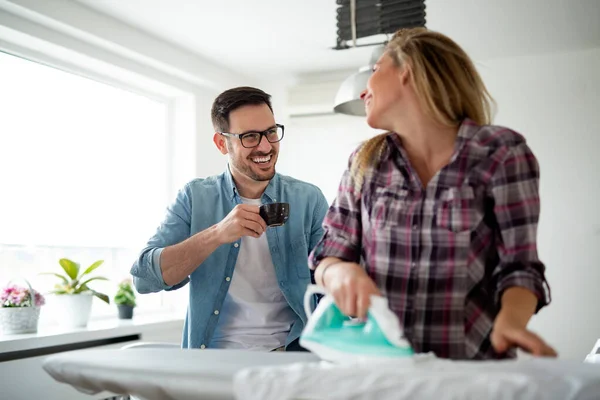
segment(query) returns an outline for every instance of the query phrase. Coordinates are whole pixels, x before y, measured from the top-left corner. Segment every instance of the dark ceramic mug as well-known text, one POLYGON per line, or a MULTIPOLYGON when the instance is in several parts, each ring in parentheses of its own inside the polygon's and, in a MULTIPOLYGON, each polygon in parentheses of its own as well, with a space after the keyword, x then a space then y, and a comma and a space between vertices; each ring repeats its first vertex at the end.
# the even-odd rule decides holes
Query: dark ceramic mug
POLYGON ((267 227, 273 227, 280 226, 285 224, 289 217, 289 203, 272 203, 261 205, 259 209, 259 213, 266 223, 267 227))

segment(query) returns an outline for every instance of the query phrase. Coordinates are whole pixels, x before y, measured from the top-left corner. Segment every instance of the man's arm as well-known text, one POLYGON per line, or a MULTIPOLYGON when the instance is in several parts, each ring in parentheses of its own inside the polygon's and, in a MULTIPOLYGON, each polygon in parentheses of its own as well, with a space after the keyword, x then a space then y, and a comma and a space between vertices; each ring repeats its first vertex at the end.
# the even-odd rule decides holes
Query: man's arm
POLYGON ((166 247, 174 245, 190 238, 191 209, 191 198, 188 185, 178 192, 177 196, 174 202, 167 208, 165 218, 157 229, 155 234, 150 238, 145 248, 142 250, 138 259, 133 265, 130 271, 133 277, 133 281, 136 288, 139 293, 147 293, 158 292, 162 290, 173 290, 183 286, 188 282, 185 278, 169 285, 163 279, 161 268, 161 254, 166 247))
POLYGON ((160 267, 164 283, 169 286, 175 285, 183 281, 217 249, 221 244, 218 233, 218 225, 214 225, 200 232, 178 244, 164 248, 160 256, 160 267))
POLYGON ((168 285, 174 285, 184 280, 216 250, 221 245, 234 242, 243 236, 251 236, 257 238, 265 231, 266 225, 259 213, 259 207, 251 205, 238 205, 220 222, 200 232, 178 244, 167 247, 163 250, 160 259, 160 266, 164 283, 168 285))
POLYGON ((323 225, 323 221, 328 210, 328 206, 327 201, 325 197, 321 191, 317 188, 318 194, 318 200, 317 205, 314 211, 312 224, 311 229, 310 241, 309 246, 308 253, 310 253, 321 239, 324 233, 323 225))
POLYGON ((185 285, 189 280, 189 275, 209 257, 220 245, 236 241, 242 236, 259 237, 267 227, 260 216, 258 207, 249 205, 238 205, 220 222, 190 237, 190 228, 192 211, 189 188, 187 187, 179 193, 175 202, 168 208, 166 217, 154 236, 150 240, 131 270, 136 288, 140 293, 146 293, 177 289, 185 285))

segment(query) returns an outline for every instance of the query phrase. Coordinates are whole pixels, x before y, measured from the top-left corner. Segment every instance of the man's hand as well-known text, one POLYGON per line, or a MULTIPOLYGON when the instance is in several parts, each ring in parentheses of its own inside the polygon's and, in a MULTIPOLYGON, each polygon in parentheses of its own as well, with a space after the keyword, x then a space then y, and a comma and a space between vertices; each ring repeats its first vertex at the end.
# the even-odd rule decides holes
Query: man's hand
POLYGON ((249 236, 257 238, 261 236, 266 229, 266 224, 259 213, 259 206, 243 204, 239 204, 220 222, 216 225, 217 229, 217 233, 220 243, 231 243, 238 240, 241 236, 249 236))

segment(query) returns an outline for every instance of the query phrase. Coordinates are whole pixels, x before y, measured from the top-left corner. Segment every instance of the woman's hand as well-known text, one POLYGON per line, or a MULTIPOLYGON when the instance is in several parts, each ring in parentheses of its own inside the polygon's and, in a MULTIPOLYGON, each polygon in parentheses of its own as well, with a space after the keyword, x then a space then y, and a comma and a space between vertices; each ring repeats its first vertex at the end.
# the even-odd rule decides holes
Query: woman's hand
POLYGON ((362 318, 366 316, 370 303, 370 295, 382 295, 371 278, 370 279, 361 266, 355 263, 347 262, 333 262, 330 266, 326 266, 325 270, 320 275, 322 284, 334 298, 336 304, 345 315, 362 318))
POLYGON ((493 328, 490 339, 492 345, 497 353, 503 353, 513 347, 517 347, 536 356, 540 356, 557 357, 556 351, 547 344, 536 334, 526 329, 529 321, 535 310, 537 302, 537 297, 528 289, 521 287, 510 287, 502 294, 501 303, 501 309, 494 322, 493 328))
POLYGON ((513 321, 501 313, 495 320, 493 329, 490 338, 492 345, 497 353, 503 353, 511 348, 516 347, 520 348, 529 353, 535 356, 556 357, 557 355, 556 351, 551 347, 541 338, 536 334, 528 330, 517 321, 513 321))

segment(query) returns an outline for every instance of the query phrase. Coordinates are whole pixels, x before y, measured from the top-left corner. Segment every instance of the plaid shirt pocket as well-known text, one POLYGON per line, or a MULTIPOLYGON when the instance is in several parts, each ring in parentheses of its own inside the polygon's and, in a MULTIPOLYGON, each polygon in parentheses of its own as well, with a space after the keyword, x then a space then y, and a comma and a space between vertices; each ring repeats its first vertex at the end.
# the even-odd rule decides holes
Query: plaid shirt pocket
POLYGON ((372 204, 370 216, 370 221, 373 226, 380 228, 386 226, 394 226, 403 224, 403 217, 406 213, 405 209, 407 204, 409 194, 409 190, 401 187, 395 187, 379 187, 375 189, 372 198, 372 204))
POLYGON ((483 213, 478 210, 475 194, 473 188, 468 186, 457 188, 449 188, 441 194, 436 214, 436 222, 438 226, 446 229, 455 233, 460 233, 474 230, 483 217, 483 213))

